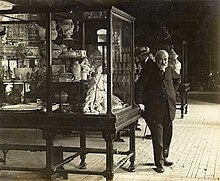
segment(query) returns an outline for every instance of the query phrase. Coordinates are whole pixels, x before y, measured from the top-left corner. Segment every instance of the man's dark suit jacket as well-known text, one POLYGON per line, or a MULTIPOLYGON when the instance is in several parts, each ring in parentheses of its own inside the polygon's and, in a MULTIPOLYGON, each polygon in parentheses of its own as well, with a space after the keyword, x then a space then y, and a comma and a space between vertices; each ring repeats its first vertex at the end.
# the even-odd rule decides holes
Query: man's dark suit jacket
POLYGON ((142 112, 142 116, 145 120, 150 121, 161 121, 162 123, 163 116, 162 116, 166 110, 168 104, 169 113, 170 117, 170 121, 174 120, 176 108, 176 95, 174 90, 172 78, 178 76, 175 72, 172 67, 167 67, 165 72, 163 75, 156 63, 149 59, 144 65, 141 72, 141 75, 137 83, 136 96, 136 103, 141 104, 141 103, 145 105, 145 110, 146 111, 142 112))

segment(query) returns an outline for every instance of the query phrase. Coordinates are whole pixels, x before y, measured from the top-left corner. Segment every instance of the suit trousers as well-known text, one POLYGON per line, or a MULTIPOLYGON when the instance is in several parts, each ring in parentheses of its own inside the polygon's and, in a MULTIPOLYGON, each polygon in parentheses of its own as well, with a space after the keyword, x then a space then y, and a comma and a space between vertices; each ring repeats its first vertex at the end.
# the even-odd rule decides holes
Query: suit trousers
POLYGON ((173 130, 172 121, 170 120, 169 111, 167 107, 167 111, 165 111, 163 120, 162 121, 152 120, 147 121, 147 123, 151 132, 152 136, 153 149, 154 155, 154 160, 156 167, 161 167, 164 163, 164 158, 167 158, 169 154, 169 149, 172 137, 173 130))

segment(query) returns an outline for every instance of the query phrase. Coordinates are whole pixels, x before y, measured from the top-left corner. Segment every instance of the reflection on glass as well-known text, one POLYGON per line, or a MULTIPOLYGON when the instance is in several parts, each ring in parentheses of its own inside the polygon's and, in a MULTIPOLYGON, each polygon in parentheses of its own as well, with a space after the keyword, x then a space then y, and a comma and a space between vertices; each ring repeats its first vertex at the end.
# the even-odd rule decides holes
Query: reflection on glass
MULTIPOLYGON (((131 105, 131 99, 130 101, 131 91, 131 87, 130 83, 131 79, 131 27, 129 23, 119 18, 120 17, 113 16, 113 30, 112 45, 113 67, 113 94, 119 98, 123 104, 121 105, 131 105)), ((113 110, 115 104, 113 98, 113 110)), ((117 106, 114 108, 117 109, 121 107, 117 106)))
POLYGON ((6 29, 5 35, 2 38, 0 56, 1 62, 0 66, 1 94, 0 107, 13 104, 36 104, 40 103, 43 107, 42 112, 51 111, 50 108, 57 113, 76 114, 106 114, 107 110, 107 95, 112 97, 112 110, 121 109, 128 105, 131 105, 131 84, 130 86, 131 78, 131 24, 118 16, 113 16, 113 20, 112 27, 108 28, 107 11, 95 11, 93 12, 52 13, 50 21, 46 14, 11 14, 7 16, 0 16, 1 22, 0 31, 6 29), (111 96, 107 89, 107 74, 110 78, 113 72, 113 91, 111 96), (51 42, 47 42, 47 23, 51 22, 51 42), (112 66, 113 71, 108 73, 108 65, 112 66), (108 42, 110 33, 112 36, 112 41, 108 42), (109 57, 107 50, 111 50, 111 56, 109 57))
POLYGON ((0 57, 1 61, 0 68, 0 72, 1 88, 0 92, 1 96, 0 103, 2 107, 7 106, 18 109, 21 104, 37 103, 37 99, 40 99, 46 101, 46 87, 44 82, 46 79, 46 67, 45 58, 42 56, 40 48, 42 42, 45 41, 45 36, 46 26, 45 21, 40 22, 40 19, 46 17, 44 15, 27 13, 29 14, 23 14, 14 14, 2 15, 0 17, 2 26, 7 31, 1 39, 0 47, 2 51, 0 57))

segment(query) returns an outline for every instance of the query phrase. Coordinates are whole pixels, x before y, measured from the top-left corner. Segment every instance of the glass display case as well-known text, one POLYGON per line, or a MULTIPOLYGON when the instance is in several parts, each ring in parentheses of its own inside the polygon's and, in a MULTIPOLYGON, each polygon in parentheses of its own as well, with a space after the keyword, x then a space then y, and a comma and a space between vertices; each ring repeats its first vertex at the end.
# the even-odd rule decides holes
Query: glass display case
MULTIPOLYGON (((0 124, 1 128, 24 128, 39 129, 43 130, 46 141, 45 151, 48 153, 46 159, 46 168, 53 170, 48 173, 53 173, 56 165, 53 161, 54 155, 53 136, 58 130, 71 131, 73 130, 80 131, 80 149, 86 149, 86 131, 101 131, 106 142, 106 171, 102 174, 110 181, 113 177, 113 141, 117 132, 126 127, 129 126, 131 132, 130 137, 130 149, 126 159, 130 159, 131 163, 130 170, 134 171, 135 144, 134 133, 135 127, 135 123, 139 117, 139 109, 134 103, 133 67, 134 37, 134 18, 126 13, 114 7, 97 9, 79 8, 66 11, 56 10, 42 8, 30 9, 27 10, 21 7, 16 7, 11 10, 4 10, 0 11, 1 26, 5 29, 5 35, 1 36, 0 49, 0 124)), ((81 159, 81 166, 85 167, 85 156, 87 152, 80 153, 81 159)), ((62 164, 66 164, 61 158, 62 164)), ((26 150, 26 147, 19 147, 26 150)), ((65 152, 65 148, 61 151, 65 152)))
POLYGON ((6 34, 2 37, 1 48, 1 80, 2 84, 1 91, 1 110, 29 110, 33 109, 42 112, 50 114, 56 113, 65 114, 113 114, 132 105, 133 100, 132 89, 133 72, 132 68, 133 50, 133 20, 129 20, 112 13, 110 18, 107 11, 90 11, 86 12, 62 13, 28 13, 10 14, 9 16, 5 14, 1 15, 2 25, 6 30, 6 34))

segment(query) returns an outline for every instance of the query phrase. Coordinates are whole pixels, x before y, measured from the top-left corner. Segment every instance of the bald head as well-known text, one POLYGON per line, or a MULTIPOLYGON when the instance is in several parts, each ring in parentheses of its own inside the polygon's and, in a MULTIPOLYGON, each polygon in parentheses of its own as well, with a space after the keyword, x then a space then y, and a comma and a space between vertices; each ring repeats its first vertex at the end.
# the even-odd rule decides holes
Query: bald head
POLYGON ((158 50, 155 55, 155 61, 157 64, 160 70, 163 70, 161 71, 165 72, 165 70, 168 65, 168 56, 169 56, 167 51, 163 50, 158 50))

